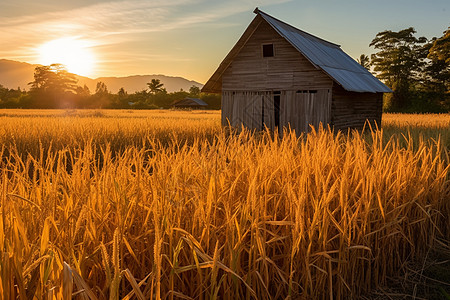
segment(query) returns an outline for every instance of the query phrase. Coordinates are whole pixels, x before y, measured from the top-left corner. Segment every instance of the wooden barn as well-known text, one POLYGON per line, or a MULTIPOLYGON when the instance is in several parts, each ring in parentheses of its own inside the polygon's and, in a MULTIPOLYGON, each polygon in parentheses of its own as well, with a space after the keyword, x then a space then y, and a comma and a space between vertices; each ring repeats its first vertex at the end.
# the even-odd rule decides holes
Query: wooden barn
POLYGON ((200 99, 196 98, 192 98, 186 97, 186 98, 179 100, 173 103, 172 106, 175 108, 180 108, 199 109, 204 108, 208 106, 209 105, 200 99))
POLYGON ((326 41, 289 25, 255 8, 256 16, 235 45, 202 89, 203 92, 222 93, 222 125, 230 125, 236 127, 244 126, 253 129, 262 129, 266 126, 272 130, 290 126, 298 132, 306 132, 310 130, 310 125, 316 127, 320 124, 329 124, 336 129, 362 128, 367 120, 380 126, 381 122, 383 93, 392 91, 344 52, 339 45, 326 41))

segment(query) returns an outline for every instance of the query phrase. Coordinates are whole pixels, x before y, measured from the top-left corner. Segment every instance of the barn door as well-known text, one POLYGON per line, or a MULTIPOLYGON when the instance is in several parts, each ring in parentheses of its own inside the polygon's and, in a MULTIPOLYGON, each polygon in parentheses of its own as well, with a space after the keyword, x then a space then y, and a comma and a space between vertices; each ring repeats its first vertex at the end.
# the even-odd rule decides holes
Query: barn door
POLYGON ((293 129, 295 129, 297 133, 311 131, 311 125, 316 129, 318 129, 321 123, 324 126, 330 122, 331 100, 331 91, 327 89, 323 89, 321 90, 303 90, 286 92, 286 96, 282 98, 281 105, 282 109, 281 118, 281 122, 282 126, 289 126, 293 129))
POLYGON ((273 100, 270 92, 222 92, 222 124, 225 126, 229 124, 234 127, 239 128, 242 126, 246 127, 250 129, 264 130, 265 126, 272 129, 274 116, 273 115, 273 100))
POLYGON ((261 130, 265 130, 266 127, 271 130, 275 129, 274 128, 274 105, 273 94, 270 92, 264 92, 261 96, 261 130))

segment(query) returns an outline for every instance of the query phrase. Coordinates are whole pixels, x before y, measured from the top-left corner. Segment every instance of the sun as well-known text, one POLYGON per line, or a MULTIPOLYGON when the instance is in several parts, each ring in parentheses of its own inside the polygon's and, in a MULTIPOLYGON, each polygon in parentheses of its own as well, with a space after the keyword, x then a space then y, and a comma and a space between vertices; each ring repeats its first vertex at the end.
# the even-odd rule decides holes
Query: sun
POLYGON ((87 41, 75 38, 61 38, 47 42, 39 47, 38 50, 40 58, 40 63, 44 65, 48 65, 57 63, 65 65, 65 66, 69 72, 84 76, 92 75, 95 63, 95 58, 90 46, 87 41))

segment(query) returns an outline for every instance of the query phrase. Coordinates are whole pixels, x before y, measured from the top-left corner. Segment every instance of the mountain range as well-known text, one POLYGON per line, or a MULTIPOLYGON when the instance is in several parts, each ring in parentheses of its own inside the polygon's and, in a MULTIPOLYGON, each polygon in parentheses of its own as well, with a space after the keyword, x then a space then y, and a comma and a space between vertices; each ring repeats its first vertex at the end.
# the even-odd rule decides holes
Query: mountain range
MULTIPOLYGON (((82 86, 86 85, 90 89, 91 93, 95 92, 97 82, 101 82, 105 83, 109 91, 113 93, 117 93, 119 89, 123 87, 128 93, 132 93, 146 89, 147 89, 147 83, 154 79, 159 79, 164 84, 164 88, 169 92, 179 91, 181 89, 187 91, 194 85, 202 88, 204 84, 180 77, 175 77, 158 74, 160 75, 153 74, 155 75, 136 75, 124 77, 101 77, 93 79, 87 77, 76 75, 78 81, 78 85, 82 86)), ((9 88, 17 89, 19 87, 23 90, 29 90, 29 85, 27 84, 34 80, 34 70, 37 65, 5 59, 0 59, 0 85, 9 88)))

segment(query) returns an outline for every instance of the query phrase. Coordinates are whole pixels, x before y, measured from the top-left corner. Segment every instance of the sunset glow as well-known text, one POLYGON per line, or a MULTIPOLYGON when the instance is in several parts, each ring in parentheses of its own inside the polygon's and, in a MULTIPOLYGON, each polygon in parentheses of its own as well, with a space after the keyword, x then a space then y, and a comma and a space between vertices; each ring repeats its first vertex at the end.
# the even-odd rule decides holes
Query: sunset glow
POLYGON ((59 61, 66 64, 70 70, 93 78, 159 74, 182 77, 199 82, 205 83, 242 34, 254 17, 253 10, 257 7, 293 26, 327 40, 341 45, 343 50, 356 60, 362 53, 369 56, 375 52, 369 45, 377 33, 386 30, 398 30, 412 26, 417 30, 417 36, 439 37, 449 24, 450 0, 422 1, 418 0, 398 1, 362 1, 360 6, 354 1, 337 1, 333 0, 311 1, 285 0, 226 0, 166 0, 158 1, 124 0, 119 1, 103 0, 84 1, 2 0, 0 4, 0 58, 33 64, 47 64, 59 61))
POLYGON ((39 63, 43 65, 48 65, 56 63, 65 65, 69 72, 84 76, 88 76, 92 74, 95 62, 95 57, 87 41, 80 40, 73 38, 63 38, 55 40, 49 41, 38 48, 40 59, 39 63))

